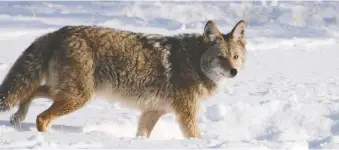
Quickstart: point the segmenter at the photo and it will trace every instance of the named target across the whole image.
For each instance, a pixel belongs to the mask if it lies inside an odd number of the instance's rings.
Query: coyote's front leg
[[[142,113],[139,119],[139,121],[138,130],[136,135],[139,136],[144,136],[149,137],[156,123],[157,123],[161,116],[165,114],[165,112],[161,111],[146,111]]]
[[[191,137],[196,138],[200,138],[200,133],[197,123],[196,119],[197,113],[197,109],[199,104],[197,100],[193,96],[189,94],[184,93],[180,95],[179,95],[175,101],[174,105],[175,111],[179,125],[183,134],[186,138]]]

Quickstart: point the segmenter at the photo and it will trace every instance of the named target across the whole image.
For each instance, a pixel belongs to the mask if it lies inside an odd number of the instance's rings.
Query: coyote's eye
[[[232,58],[237,59],[238,59],[238,55],[236,55]]]

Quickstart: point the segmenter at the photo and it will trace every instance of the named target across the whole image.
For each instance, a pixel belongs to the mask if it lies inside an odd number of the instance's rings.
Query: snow
[[[248,58],[245,68],[233,79],[229,80],[225,86],[201,105],[198,120],[202,139],[184,139],[175,120],[175,116],[171,114],[163,116],[155,127],[150,139],[135,136],[138,119],[140,112],[124,107],[118,103],[97,98],[80,110],[59,119],[54,122],[50,132],[44,133],[37,132],[35,125],[36,116],[52,104],[48,99],[38,99],[34,101],[26,119],[17,130],[9,125],[9,118],[17,109],[0,114],[0,149],[25,149],[29,148],[54,149],[67,149],[86,148],[90,149],[111,148],[163,148],[245,149],[339,149],[339,141],[339,37],[339,2],[320,1],[308,2],[284,2],[276,1],[234,2],[165,2],[161,1],[153,2],[45,2],[0,2],[0,78],[3,79],[9,68],[26,47],[37,37],[65,25],[97,25],[139,32],[164,34],[169,35],[180,33],[201,33],[204,25],[208,19],[214,19],[222,33],[230,31],[236,22],[243,18],[248,22],[247,39]]]

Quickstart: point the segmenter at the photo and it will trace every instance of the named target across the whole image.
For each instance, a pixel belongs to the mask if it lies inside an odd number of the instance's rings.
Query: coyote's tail
[[[30,98],[41,84],[42,77],[44,72],[48,66],[48,63],[52,56],[52,50],[49,50],[48,47],[49,44],[46,37],[47,35],[41,37],[32,43],[22,54],[16,61],[10,69],[8,73],[4,79],[2,84],[0,86],[0,112],[7,111],[16,105]]]

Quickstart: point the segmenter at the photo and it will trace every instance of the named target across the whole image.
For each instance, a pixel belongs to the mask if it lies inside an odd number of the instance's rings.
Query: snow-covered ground
[[[150,139],[134,138],[139,112],[121,106],[117,103],[100,99],[95,99],[81,110],[61,118],[55,121],[50,132],[46,133],[37,132],[35,126],[35,117],[52,103],[46,99],[39,99],[34,101],[27,118],[22,124],[19,130],[12,128],[9,124],[9,117],[16,109],[0,114],[0,149],[13,149],[40,148],[44,149],[59,148],[88,148],[92,149],[105,148],[155,148],[159,149],[178,148],[194,148],[243,149],[297,149],[297,150],[322,148],[327,149],[339,149],[339,13],[339,2],[282,2],[278,1],[266,2],[237,2],[0,2],[0,79],[4,77],[11,65],[21,53],[36,37],[65,25],[98,25],[140,32],[166,34],[188,33],[192,32],[201,33],[203,27],[207,20],[211,19],[215,20],[221,31],[226,32],[230,31],[234,24],[241,19],[248,21],[248,60],[244,69],[214,96],[202,104],[202,110],[199,115],[199,125],[201,129],[202,139],[184,139],[175,121],[174,115],[169,114],[161,118],[154,130]]]

